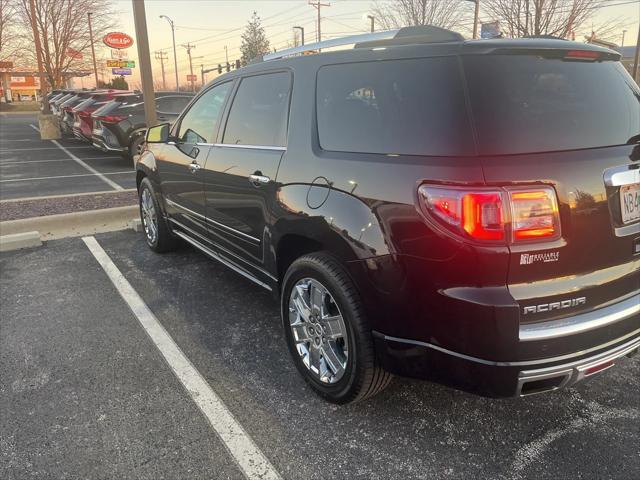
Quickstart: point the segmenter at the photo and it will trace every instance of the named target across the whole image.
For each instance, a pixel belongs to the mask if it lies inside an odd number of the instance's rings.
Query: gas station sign
[[[107,67],[116,68],[135,68],[135,61],[125,60],[107,60],[106,63],[107,63]]]

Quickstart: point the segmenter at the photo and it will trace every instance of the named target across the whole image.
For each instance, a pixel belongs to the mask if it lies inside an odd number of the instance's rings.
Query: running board
[[[179,237],[198,249],[211,258],[218,261],[229,268],[269,291],[273,291],[271,287],[244,270],[227,260],[209,248],[183,232],[174,229],[173,234]]]

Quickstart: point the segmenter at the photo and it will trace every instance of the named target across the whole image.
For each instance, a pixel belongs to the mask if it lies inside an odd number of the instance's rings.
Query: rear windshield
[[[480,154],[508,154],[592,148],[624,144],[632,137],[640,133],[640,91],[619,62],[606,61],[602,62],[564,61],[524,55],[469,55],[463,59]]]
[[[324,150],[369,153],[447,156],[472,154],[474,149],[458,62],[454,56],[433,58],[384,61],[334,65],[323,67],[318,71],[317,86],[317,119],[320,145]]]
[[[330,151],[438,156],[491,155],[570,150],[621,145],[640,133],[640,90],[619,62],[566,61],[529,55],[470,55],[462,57],[470,104],[466,104],[458,57],[444,57],[342,64],[322,67],[317,75],[317,116],[320,147]]]

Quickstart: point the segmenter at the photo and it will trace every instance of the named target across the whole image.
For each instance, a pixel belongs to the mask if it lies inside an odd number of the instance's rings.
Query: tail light
[[[128,118],[127,116],[123,115],[102,115],[104,116],[99,116],[95,117],[95,119],[100,121],[103,123],[117,123]]]
[[[602,55],[599,51],[583,50],[572,50],[567,52],[564,58],[570,60],[579,60],[594,61],[600,58]]]
[[[476,189],[423,185],[418,190],[419,202],[424,213],[429,217],[460,237],[483,243],[502,244],[548,241],[555,240],[560,237],[560,219],[555,191],[551,187]]]

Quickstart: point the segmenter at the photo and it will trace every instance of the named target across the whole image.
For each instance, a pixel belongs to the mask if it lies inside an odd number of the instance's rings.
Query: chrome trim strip
[[[260,244],[260,239],[244,233],[237,230],[233,228],[216,221],[208,217],[207,216],[207,221],[213,224],[229,231],[234,234],[236,234],[247,239],[252,241],[253,243]]]
[[[218,261],[224,265],[260,286],[270,291],[272,290],[270,286],[262,282],[244,270],[225,259],[215,252],[183,232],[177,231],[172,232],[204,253],[211,258]]]
[[[529,394],[522,395],[522,387],[529,382],[551,378],[560,377],[564,377],[564,380],[557,386],[550,389],[539,392],[532,392],[531,394],[555,390],[572,385],[580,381],[589,376],[605,371],[613,365],[606,366],[600,370],[589,375],[585,374],[587,370],[592,367],[612,362],[632,352],[640,347],[640,338],[636,338],[628,342],[613,349],[594,356],[593,357],[556,366],[520,372],[518,378],[518,384],[516,392],[517,396],[528,396]]]
[[[185,211],[195,216],[222,228],[228,230],[233,233],[250,240],[256,244],[260,244],[260,239],[249,235],[227,226],[212,219],[189,209],[171,200],[165,198],[165,201],[169,204],[175,207]]]
[[[577,315],[552,321],[541,322],[537,323],[520,325],[519,332],[519,339],[524,342],[545,340],[557,338],[581,333],[605,326],[623,320],[640,313],[640,292],[627,299],[607,307]]]
[[[273,280],[277,282],[277,278],[265,270],[253,264],[237,255],[233,253],[223,246],[219,244],[216,244],[216,248],[218,248],[221,252],[221,256],[229,256],[249,266],[250,267],[259,271]]]
[[[205,221],[208,219],[205,216],[187,208],[169,199],[165,198],[165,202],[169,204],[170,205],[185,211],[192,215]]]
[[[288,147],[276,146],[254,145],[225,144],[221,143],[217,143],[212,145],[216,147],[233,148],[240,149],[261,150],[282,151],[286,151]]]
[[[385,340],[398,342],[399,343],[410,344],[436,350],[446,354],[485,365],[494,366],[502,366],[509,367],[518,366],[537,365],[547,363],[553,363],[579,356],[601,349],[625,340],[630,337],[640,334],[640,328],[623,336],[600,345],[595,346],[584,350],[560,356],[535,360],[506,362],[500,361],[491,361],[463,354],[446,349],[442,347],[425,342],[389,336],[381,334]],[[640,340],[640,338],[632,340],[635,341]]]
[[[634,165],[625,165],[611,168],[605,171],[604,178],[605,185],[611,187],[616,187],[639,183],[640,183],[640,168]]]
[[[263,61],[268,61],[303,53],[309,51],[346,45],[391,39],[395,37],[399,29],[386,31],[348,36],[299,46],[291,48],[263,56]]]
[[[640,233],[640,221],[632,224],[621,227],[614,228],[615,235],[619,237],[637,234]]]
[[[169,218],[169,221],[175,224],[181,228],[187,231],[191,234],[200,238],[204,241],[213,245],[213,242],[212,242],[204,236],[198,232],[178,221],[172,218]]]

